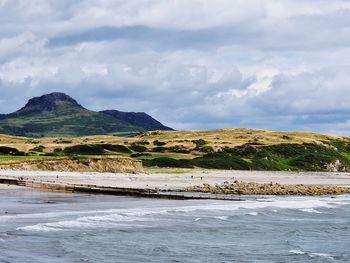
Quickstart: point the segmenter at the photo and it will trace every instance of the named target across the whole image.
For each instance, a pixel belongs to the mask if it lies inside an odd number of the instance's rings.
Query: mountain
[[[153,123],[158,123],[157,128],[162,129],[162,125],[150,116],[146,114],[149,118],[144,118],[145,122],[139,121],[135,121],[134,113],[130,113],[130,118],[127,112],[123,113],[123,118],[119,118],[102,112],[97,112],[86,109],[75,100],[66,94],[55,92],[30,99],[24,107],[13,113],[0,115],[0,133],[5,134],[33,137],[54,136],[74,136],[97,135],[125,132],[140,132],[148,130],[154,130],[150,127],[156,127]],[[149,124],[147,120],[151,121]]]
[[[86,110],[72,98],[64,93],[60,93],[56,92],[56,93],[47,94],[40,97],[35,97],[29,100],[27,104],[22,108],[14,113],[7,115],[10,117],[17,117],[28,116],[40,114],[59,112],[63,109],[67,109]]]
[[[149,131],[154,130],[173,130],[172,128],[165,126],[161,123],[149,115],[145,113],[141,112],[124,112],[116,110],[106,110],[100,112],[104,114],[112,117],[118,120],[120,120],[128,123],[132,125],[142,127]]]

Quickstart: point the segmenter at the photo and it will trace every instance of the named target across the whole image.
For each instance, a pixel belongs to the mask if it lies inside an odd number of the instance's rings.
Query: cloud
[[[227,127],[253,127],[257,128],[310,130],[328,132],[348,133],[350,129],[349,85],[350,81],[350,49],[348,45],[350,39],[349,22],[350,2],[341,0],[328,1],[322,0],[280,1],[276,0],[264,1],[223,0],[213,1],[198,0],[184,1],[135,0],[125,1],[100,0],[54,1],[0,0],[0,111],[4,113],[16,110],[30,97],[53,91],[62,91],[74,96],[83,105],[94,110],[113,109],[148,112],[168,125],[178,129],[201,129]]]

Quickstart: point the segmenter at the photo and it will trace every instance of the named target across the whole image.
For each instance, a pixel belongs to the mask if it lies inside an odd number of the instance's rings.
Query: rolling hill
[[[108,157],[119,156],[135,158],[143,161],[144,166],[150,169],[161,170],[165,168],[175,169],[190,168],[251,170],[319,171],[350,172],[350,138],[345,136],[300,132],[286,132],[246,129],[221,129],[206,131],[149,131],[128,136],[116,136],[104,135],[68,138],[31,138],[8,136],[0,136],[0,161],[27,160],[45,158],[60,158],[64,157],[83,158],[87,156]]]
[[[123,116],[121,119],[116,115],[107,114],[103,112],[97,112],[86,109],[75,100],[66,94],[57,92],[30,99],[24,107],[13,113],[0,115],[0,133],[4,134],[31,137],[64,136],[77,136],[98,135],[118,133],[128,133],[141,132],[149,130],[153,130],[153,127],[158,130],[169,130],[170,128],[163,125],[145,113],[131,113],[123,112]]]

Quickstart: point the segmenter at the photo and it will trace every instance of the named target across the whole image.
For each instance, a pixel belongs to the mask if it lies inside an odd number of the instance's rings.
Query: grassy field
[[[0,161],[8,161],[12,159],[23,160],[49,157],[53,158],[63,156],[122,156],[143,160],[145,166],[152,169],[156,167],[161,168],[171,167],[180,171],[184,169],[201,168],[255,170],[290,170],[295,171],[299,170],[322,171],[350,171],[350,138],[341,136],[302,132],[281,132],[264,130],[242,129],[222,129],[207,131],[158,131],[133,134],[126,134],[78,137],[53,137],[32,139],[23,137],[5,136],[0,136]],[[21,156],[13,156],[14,150],[20,151],[14,155],[23,155]],[[5,151],[11,151],[5,147],[13,149],[10,154]],[[1,146],[5,148],[1,152]]]

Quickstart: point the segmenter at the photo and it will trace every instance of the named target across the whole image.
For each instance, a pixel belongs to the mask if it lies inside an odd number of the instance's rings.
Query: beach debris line
[[[204,184],[201,186],[188,187],[183,191],[190,192],[196,192],[216,194],[226,194],[249,195],[304,195],[308,196],[325,195],[337,195],[346,194],[350,193],[350,187],[344,187],[321,185],[309,185],[299,184],[291,185],[275,183],[260,183],[236,181],[228,184],[221,185],[217,185],[213,186],[208,184]]]

